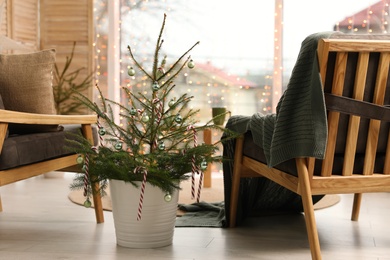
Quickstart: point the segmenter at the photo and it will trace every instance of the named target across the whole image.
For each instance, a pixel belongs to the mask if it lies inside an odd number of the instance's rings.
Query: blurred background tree
[[[82,114],[85,109],[82,104],[77,100],[73,99],[74,92],[83,92],[87,90],[91,85],[93,78],[93,72],[81,80],[79,76],[81,71],[87,69],[83,67],[72,71],[70,71],[70,67],[72,62],[76,45],[76,42],[74,42],[71,54],[66,57],[66,62],[61,72],[57,64],[55,64],[53,76],[53,90],[56,110],[58,114],[64,115],[75,114]]]

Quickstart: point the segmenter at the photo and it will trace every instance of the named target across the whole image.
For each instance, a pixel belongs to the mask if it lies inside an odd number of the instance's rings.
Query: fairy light
[[[191,93],[195,98],[193,103],[199,108],[207,104],[211,107],[217,103],[226,106],[231,106],[230,110],[238,109],[237,106],[232,106],[232,104],[241,104],[240,102],[248,96],[247,91],[251,89],[251,85],[243,84],[244,78],[236,77],[229,72],[224,76],[219,75],[216,71],[204,71],[202,75],[199,75],[198,70],[189,71],[184,71],[184,78],[183,82],[176,82],[176,84],[184,84],[183,88],[179,87],[172,90],[171,94],[176,97],[184,92]],[[107,54],[111,47],[107,46],[107,29],[108,19],[105,17],[97,17],[103,14],[107,14],[108,5],[113,3],[113,1],[101,0],[95,0],[95,23],[96,29],[94,46],[96,53],[95,57],[96,61],[96,82],[106,95],[108,88],[113,86],[107,83],[108,75],[109,77],[107,62],[108,58]],[[130,89],[134,88],[142,93],[148,94],[149,85],[147,77],[138,75],[129,78],[127,74],[129,63],[134,67],[128,52],[122,52],[122,56],[115,57],[117,63],[121,66],[118,70],[119,77],[122,81],[117,79],[113,81],[119,90],[121,84]],[[118,39],[121,33],[126,33],[126,40],[132,47],[133,52],[147,67],[151,61],[150,54],[146,52],[154,46],[154,42],[150,42],[143,37],[141,40],[133,34],[126,32],[121,32],[121,25],[122,21],[119,20],[114,31],[119,34]],[[137,9],[141,12],[132,12],[134,7],[131,5],[127,7],[130,14],[128,21],[135,22],[139,19],[138,14],[148,12],[148,5],[146,0],[143,6],[143,10]],[[262,90],[270,103],[272,94],[282,93],[280,91],[272,91],[270,84]],[[275,15],[282,18],[283,0],[276,0],[275,11]],[[282,40],[281,36],[276,37],[275,50],[281,51]],[[276,74],[282,77],[282,67],[279,63]],[[282,58],[275,55],[275,61],[281,62]],[[201,119],[210,118],[210,115],[203,114]],[[167,14],[172,9],[165,7]],[[113,47],[119,49],[120,44]],[[164,6],[168,6],[168,1],[165,2]],[[218,94],[216,98],[213,98],[214,94]],[[279,33],[283,30],[281,26]],[[127,24],[122,29],[126,29]],[[270,76],[271,82],[273,77]]]
[[[382,33],[387,33],[388,26],[389,12],[389,5],[387,1],[388,0],[382,0],[383,4],[382,14],[382,18],[381,20],[382,24],[381,25]]]
[[[283,78],[282,71],[283,70],[282,63],[282,53],[283,31],[283,0],[275,0],[274,35],[274,59],[273,80],[274,78],[273,85],[272,108],[272,112],[276,112],[276,107],[279,100],[281,96],[282,90],[282,76]]]
[[[365,15],[363,11],[348,18],[347,25],[342,25],[336,24],[336,30],[348,31],[351,33],[380,33],[384,34],[388,33],[389,9],[389,0],[383,0],[378,2],[373,5],[370,4],[365,10]],[[362,13],[363,15],[362,19],[359,18]]]

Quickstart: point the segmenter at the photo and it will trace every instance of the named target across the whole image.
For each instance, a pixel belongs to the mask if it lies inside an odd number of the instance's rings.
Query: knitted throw
[[[317,53],[318,40],[324,38],[328,38],[335,32],[325,32],[309,35],[302,43],[299,55],[295,65],[289,82],[286,89],[277,105],[276,114],[264,115],[257,113],[251,116],[232,116],[225,127],[239,133],[252,132],[254,142],[263,149],[267,159],[268,166],[272,167],[280,163],[293,158],[302,157],[314,157],[319,159],[323,159],[325,153],[327,138],[327,122],[325,105],[322,85],[319,72]]]

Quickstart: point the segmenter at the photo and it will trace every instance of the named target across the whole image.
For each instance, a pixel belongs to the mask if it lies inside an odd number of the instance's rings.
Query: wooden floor
[[[267,260],[278,259],[311,259],[302,214],[263,217],[249,220],[242,226],[233,229],[211,228],[176,228],[172,246],[148,250],[122,248],[116,245],[115,234],[111,212],[105,212],[106,223],[96,225],[93,210],[76,205],[67,200],[68,187],[72,177],[69,173],[62,178],[47,178],[39,177],[0,188],[4,210],[0,215],[0,259],[106,259],[178,259],[182,260],[199,259],[263,259]],[[333,207],[316,211],[316,215],[320,237],[323,259],[336,260],[359,260],[390,259],[390,194],[368,194],[364,196],[359,223],[350,221],[351,195],[341,195],[341,202]]]

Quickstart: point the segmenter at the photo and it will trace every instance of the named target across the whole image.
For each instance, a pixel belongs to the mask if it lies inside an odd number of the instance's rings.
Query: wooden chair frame
[[[92,125],[97,122],[97,117],[94,115],[47,115],[27,113],[5,110],[0,110],[0,153],[1,153],[9,123],[28,124],[57,125],[56,124],[66,125],[67,124],[80,124],[83,134],[91,143],[93,142]],[[32,164],[0,171],[0,187],[12,183],[43,174],[52,171],[70,171],[79,172],[80,168],[76,162],[77,154],[66,156]],[[93,198],[97,223],[103,223],[104,220],[102,204],[100,195],[94,191]],[[1,198],[0,200],[0,213],[2,210]],[[95,186],[95,191],[98,189]]]
[[[353,168],[358,138],[359,125],[361,117],[356,115],[350,115],[344,157],[344,165],[341,173],[336,174],[332,173],[340,115],[339,111],[332,111],[328,109],[328,139],[325,157],[323,161],[320,174],[314,173],[315,158],[296,158],[297,177],[285,172],[272,168],[243,154],[244,137],[240,137],[236,141],[234,160],[230,210],[230,227],[234,227],[236,222],[236,215],[240,182],[240,178],[253,177],[265,177],[300,195],[302,199],[309,244],[311,251],[312,259],[322,259],[313,206],[312,195],[327,194],[355,194],[352,212],[352,220],[358,220],[362,193],[371,192],[390,192],[390,141],[388,141],[383,172],[374,172],[374,165],[376,157],[379,131],[381,120],[370,119],[369,127],[366,142],[366,151],[364,157],[364,168],[362,172],[353,173]],[[334,39],[320,39],[317,50],[321,79],[324,86],[327,73],[329,53],[336,53],[336,63],[332,80],[332,95],[342,95],[344,86],[348,55],[352,52],[358,53],[358,59],[354,87],[353,100],[363,100],[364,92],[370,53],[375,52],[380,55],[376,77],[374,97],[371,103],[382,106],[388,82],[390,58],[390,40],[356,40]]]

